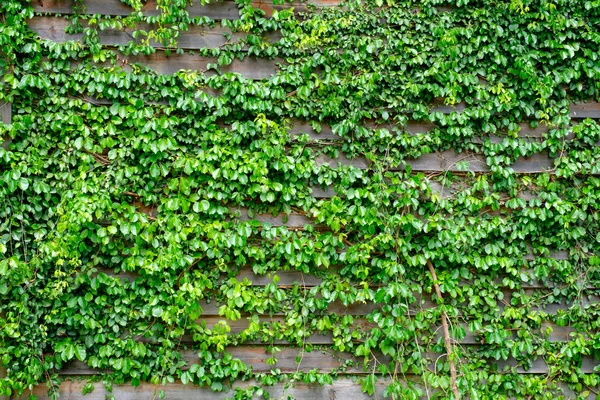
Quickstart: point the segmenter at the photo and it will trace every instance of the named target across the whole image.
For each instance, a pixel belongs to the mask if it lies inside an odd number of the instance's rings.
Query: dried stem
[[[441,317],[442,321],[441,322],[442,324],[443,336],[450,368],[451,380],[451,389],[453,393],[456,400],[460,400],[460,396],[457,385],[457,376],[456,367],[453,360],[452,353],[452,347],[449,329],[448,321],[448,317],[445,311],[442,311]],[[432,276],[435,292],[437,297],[441,299],[442,297],[438,282],[437,281],[437,276],[433,265],[431,261],[427,258],[427,264],[430,272]]]

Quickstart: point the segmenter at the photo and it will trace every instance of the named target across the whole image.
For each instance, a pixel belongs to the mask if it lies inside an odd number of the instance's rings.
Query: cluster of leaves
[[[132,10],[128,16],[90,15],[80,0],[67,30],[81,39],[60,43],[42,39],[26,25],[36,14],[26,1],[6,0],[0,6],[0,101],[13,103],[12,123],[0,125],[4,142],[0,149],[0,360],[9,375],[0,381],[0,395],[23,394],[45,381],[54,397],[62,368],[76,361],[88,365],[107,385],[180,382],[224,390],[242,379],[257,383],[234,393],[240,399],[269,394],[265,388],[283,381],[327,384],[350,368],[364,368],[362,390],[373,395],[379,378],[388,383],[385,393],[392,398],[451,397],[450,359],[457,367],[459,393],[474,398],[555,398],[569,393],[583,398],[600,387],[594,368],[600,355],[600,212],[600,124],[592,119],[574,119],[570,104],[600,99],[600,2],[588,0],[408,1],[350,1],[314,12],[294,12],[284,4],[270,15],[246,2],[237,1],[239,18],[219,21],[227,37],[220,45],[186,50],[177,44],[182,33],[217,28],[219,20],[193,14],[188,0],[157,0],[155,10],[136,0],[123,1]],[[181,71],[163,76],[135,61],[153,53],[210,60],[205,71]],[[301,353],[313,350],[310,337],[319,333],[331,338],[327,351],[342,352],[347,360],[332,370],[304,370]],[[454,172],[419,166],[413,159],[454,149],[468,155]],[[269,348],[271,371],[264,372],[233,356],[232,348],[258,343]],[[258,58],[278,65],[277,74],[253,81],[236,72],[236,65],[255,63]],[[287,347],[299,348],[298,368],[278,370],[277,353]],[[447,314],[455,346],[449,356],[438,327]],[[117,31],[132,33],[126,44],[106,45],[104,39]],[[527,158],[548,162],[543,171],[517,169]],[[319,278],[311,283],[280,281],[287,272]],[[471,173],[471,159],[485,163],[484,172]],[[206,317],[214,306],[222,321],[212,325]],[[435,283],[425,264],[433,262],[438,275]],[[231,333],[234,322],[244,321],[244,328]],[[253,286],[247,275],[268,283]],[[443,298],[431,294],[438,283]]]

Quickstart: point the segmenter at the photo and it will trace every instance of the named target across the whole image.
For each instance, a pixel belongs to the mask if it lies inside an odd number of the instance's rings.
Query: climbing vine
[[[0,361],[8,376],[0,380],[0,395],[22,395],[45,382],[50,397],[57,397],[61,370],[77,362],[98,371],[83,388],[88,393],[95,382],[163,385],[174,381],[231,391],[236,398],[268,397],[268,388],[280,382],[329,384],[344,374],[356,374],[363,391],[373,396],[379,381],[390,398],[584,398],[599,393],[600,311],[600,124],[571,111],[572,104],[600,101],[600,1],[570,0],[343,1],[337,8],[278,4],[269,14],[249,1],[236,0],[239,18],[222,20],[190,13],[191,0],[123,1],[130,15],[114,16],[89,13],[85,0],[74,1],[69,20],[65,35],[79,35],[77,40],[57,42],[41,38],[27,23],[47,13],[23,0],[5,0],[0,6],[0,102],[12,102],[12,122],[0,125]],[[204,68],[160,74],[143,64],[152,56],[209,59]],[[237,346],[258,344],[266,349],[271,372],[256,371],[231,351]],[[190,49],[179,45],[185,32],[222,29],[225,40],[220,45]],[[303,353],[334,350],[343,361],[329,371],[301,369]],[[277,72],[256,80],[232,71],[242,65],[277,65]],[[285,346],[299,349],[296,372],[277,369],[278,355]],[[280,274],[290,271],[319,278],[316,284],[281,284]],[[460,158],[441,167],[415,162],[457,152]],[[132,32],[127,43],[107,44],[102,37],[111,32]],[[202,318],[214,306],[222,321],[211,326]],[[313,334],[329,335],[331,345],[310,344]],[[258,286],[240,275],[244,270],[269,282]],[[232,332],[232,323],[246,320],[243,330]],[[347,310],[361,306],[362,315]]]

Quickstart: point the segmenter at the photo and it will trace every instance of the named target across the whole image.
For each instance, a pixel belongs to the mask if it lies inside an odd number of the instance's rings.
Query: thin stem
[[[457,385],[457,374],[456,367],[453,360],[452,353],[452,347],[448,323],[448,317],[445,311],[442,311],[441,315],[442,323],[443,336],[447,354],[450,369],[451,379],[451,389],[454,395],[456,400],[460,400],[460,396]],[[427,264],[432,277],[435,291],[438,298],[442,299],[442,297],[439,285],[437,282],[437,276],[433,265],[431,261],[427,258]]]

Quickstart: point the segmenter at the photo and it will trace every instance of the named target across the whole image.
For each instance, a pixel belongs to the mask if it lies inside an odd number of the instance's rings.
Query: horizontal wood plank
[[[186,8],[191,17],[204,16],[217,20],[224,19],[235,19],[239,18],[239,12],[238,5],[232,0],[218,1],[203,5],[199,1],[195,1]],[[85,14],[98,14],[114,16],[126,16],[132,13],[133,9],[118,0],[84,0]],[[252,1],[251,5],[264,11],[267,16],[272,16],[275,11],[290,8],[294,8],[295,11],[307,11],[306,5],[309,3],[320,7],[327,7],[339,5],[339,0],[314,0],[309,2],[297,1],[276,5],[271,1]],[[42,13],[63,14],[73,14],[75,0],[31,0],[31,4],[36,12]],[[142,12],[147,16],[154,16],[159,15],[157,4],[157,0],[149,0],[143,3]]]
[[[467,153],[457,153],[453,150],[425,154],[418,158],[405,160],[407,165],[414,171],[425,172],[454,171],[467,171],[479,173],[490,172],[490,168],[487,164],[483,155]],[[510,167],[517,173],[534,173],[551,172],[554,168],[554,161],[546,152],[538,153],[526,158],[522,157],[516,160]],[[315,160],[318,166],[328,165],[333,168],[340,166],[351,166],[361,169],[367,169],[371,166],[369,162],[366,158],[360,157],[350,159],[343,155],[337,158],[332,158],[325,155],[321,155]],[[401,167],[395,170],[401,170],[405,167]]]
[[[327,373],[339,368],[347,362],[352,361],[354,365],[349,366],[339,375],[364,375],[373,373],[374,358],[365,366],[364,359],[355,357],[348,353],[341,353],[326,349],[314,349],[310,352],[299,348],[283,346],[278,346],[279,351],[272,354],[266,347],[258,346],[238,346],[234,347],[227,347],[225,351],[241,361],[252,369],[254,373],[267,373],[276,368],[283,373],[293,373],[299,371],[307,372],[311,370],[316,370],[322,373]],[[541,356],[531,362],[531,366],[526,368],[522,366],[514,359],[501,360],[489,359],[490,367],[500,372],[506,371],[514,368],[517,373],[530,374],[546,374],[549,370],[548,364]],[[90,376],[98,374],[104,371],[89,367],[87,364],[76,360],[66,364],[58,373],[63,376]],[[600,361],[590,356],[583,356],[579,372],[586,373],[594,373],[596,366],[600,365]],[[192,350],[183,350],[180,355],[187,364],[183,370],[194,364],[201,364],[202,360],[199,359],[197,353]],[[391,360],[387,356],[375,355],[376,363],[387,363]],[[431,363],[439,362],[439,354],[427,353],[425,357],[430,359]],[[269,365],[268,359],[273,357],[277,360],[273,365]],[[413,375],[410,369],[405,375]]]
[[[12,119],[12,104],[7,102],[0,102],[0,120],[5,124],[10,124]]]
[[[207,48],[211,49],[220,47],[226,44],[233,44],[241,41],[247,37],[247,33],[233,33],[228,29],[221,26],[210,27],[198,26],[194,25],[187,30],[180,32],[177,41],[177,47],[182,49],[191,50]],[[71,34],[66,34],[65,29],[71,24],[66,18],[54,17],[35,17],[28,21],[28,26],[40,36],[41,38],[61,43],[70,40],[80,40],[84,37],[83,33]],[[126,28],[122,30],[110,29],[102,30],[98,31],[99,40],[101,44],[111,46],[126,45],[130,42],[142,43],[143,35],[135,39],[133,35],[136,30],[143,30],[148,31],[154,28],[152,26],[144,25],[139,25],[136,29]],[[281,39],[281,35],[277,33],[273,33],[264,38],[271,42]],[[164,44],[150,41],[150,45],[154,47],[161,48]],[[81,22],[86,27],[86,20]]]
[[[155,71],[159,74],[166,75],[171,75],[182,70],[201,71],[207,73],[217,71],[213,69],[209,69],[209,64],[216,64],[217,59],[211,58],[207,58],[196,55],[188,54],[172,54],[168,55],[164,52],[158,50],[156,54],[148,55],[126,56],[123,61],[127,64],[138,63]],[[253,79],[257,80],[269,78],[277,73],[277,60],[258,59],[253,57],[248,57],[243,60],[235,59],[228,65],[218,67],[221,72],[226,73],[238,73],[248,79]],[[125,64],[124,70],[131,70]]]
[[[550,343],[565,342],[570,341],[570,334],[578,332],[572,326],[559,326],[550,322],[543,322],[540,328],[531,328],[533,332],[541,335],[547,339]],[[217,316],[207,316],[202,318],[198,321],[200,325],[203,321],[208,329],[214,329],[217,325],[226,324],[230,329],[229,334],[233,335],[240,334],[250,326],[250,319],[245,317],[235,321],[227,320],[226,318]],[[485,344],[485,331],[479,332],[473,332],[464,324],[459,324],[466,333],[464,337],[460,339],[453,337],[453,341],[462,345],[480,345]],[[305,342],[314,345],[334,345],[334,335],[330,332],[325,333],[316,333],[306,337]],[[362,317],[356,317],[352,328],[365,333],[378,326],[371,322],[367,319]],[[280,315],[274,316],[259,316],[259,323],[268,323],[285,325],[285,317]],[[194,342],[192,335],[186,334],[181,337],[181,343],[189,344]],[[136,340],[153,343],[156,342],[156,338],[150,338],[135,336]],[[441,341],[442,335],[441,326],[436,329],[436,339]],[[271,341],[274,344],[290,344],[284,340],[276,339]],[[250,341],[245,344],[256,345],[267,344],[259,341]],[[516,331],[513,331],[511,339],[515,340],[519,340]],[[546,337],[546,331],[550,327],[551,333]],[[528,328],[524,326],[521,328]]]
[[[146,400],[158,397],[158,391],[163,390],[166,394],[165,400],[218,400],[231,399],[235,393],[234,389],[221,392],[215,392],[206,387],[199,387],[191,384],[183,385],[180,381],[162,386],[142,382],[138,387],[134,387],[129,384],[113,385],[112,393],[108,391],[101,382],[93,384],[95,389],[84,397],[81,393],[86,382],[70,379],[61,383],[56,389],[61,399],[74,400],[105,400],[106,396],[111,394],[118,400]],[[375,385],[375,393],[373,397],[361,392],[361,385],[349,378],[342,377],[336,380],[330,385],[307,384],[300,382],[288,388],[284,382],[268,387],[264,387],[265,392],[269,393],[271,398],[279,399],[289,395],[298,400],[353,400],[382,399],[385,389],[389,382],[381,378]],[[32,392],[39,400],[49,400],[47,387],[43,385],[37,385]],[[256,381],[236,381],[234,387],[244,389],[258,384]],[[16,400],[24,400],[28,399],[29,391],[22,395],[14,398]]]
[[[279,346],[280,350],[272,355],[264,346],[238,346],[234,347],[228,347],[224,350],[251,367],[254,372],[268,372],[275,368],[280,369],[282,373],[293,373],[297,371],[303,371],[307,372],[315,369],[321,372],[326,373],[341,366],[347,360],[355,360],[352,355],[345,353],[340,353],[324,349],[315,349],[309,352],[293,347]],[[71,361],[59,373],[64,376],[71,375],[89,376],[102,372],[79,361]],[[182,350],[181,355],[182,359],[187,362],[187,368],[194,364],[201,364],[202,360],[198,358],[197,353],[192,350]],[[360,366],[351,366],[346,369],[345,374],[359,375],[370,373],[362,367],[362,362]],[[271,366],[267,360],[274,356],[277,360],[275,364]],[[301,357],[300,363],[297,362],[297,357]]]
[[[575,103],[571,104],[570,109],[570,116],[573,118],[579,118],[577,119],[588,118],[596,119],[600,118],[600,102],[594,101],[590,101],[583,103]]]
[[[87,381],[74,377],[61,382],[54,390],[60,395],[59,399],[76,400],[104,400],[112,394],[117,400],[146,400],[158,397],[158,393],[162,390],[166,393],[165,400],[223,400],[233,398],[235,390],[226,388],[223,392],[215,392],[206,387],[199,387],[191,384],[185,385],[178,381],[164,385],[155,385],[143,382],[137,387],[126,384],[112,386],[112,391],[108,391],[100,381],[92,383],[94,390],[83,397],[82,390]],[[285,399],[289,397],[298,400],[357,400],[384,399],[385,390],[391,381],[385,378],[379,378],[374,386],[375,392],[372,396],[362,392],[360,384],[354,379],[349,377],[339,377],[330,385],[307,384],[302,382],[295,383],[289,387],[285,382],[263,387],[264,391],[268,393],[274,399]],[[26,400],[31,392],[39,400],[49,400],[47,385],[38,385],[20,396],[10,398],[16,400]],[[430,388],[428,392],[425,391],[421,381],[417,378],[408,376],[399,381],[405,382],[409,381],[431,395],[437,392]],[[252,379],[248,381],[235,381],[233,388],[245,389],[260,384]],[[564,384],[558,385],[569,399],[574,398],[581,393],[576,393]],[[426,395],[421,399],[428,399]]]

